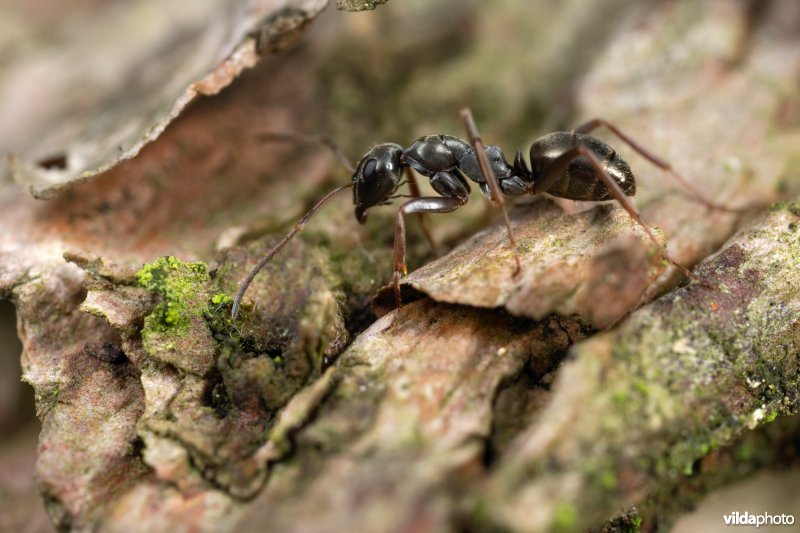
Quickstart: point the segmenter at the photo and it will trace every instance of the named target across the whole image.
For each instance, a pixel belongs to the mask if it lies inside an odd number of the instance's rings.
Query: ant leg
[[[348,188],[352,187],[352,182],[337,188],[329,192],[310,209],[284,238],[268,252],[268,254],[257,263],[250,272],[238,290],[233,303],[231,314],[231,318],[235,320],[238,314],[242,300],[247,289],[255,277],[285,245],[301,231],[312,216],[332,197],[337,193]]]
[[[343,151],[329,138],[323,135],[282,132],[262,132],[257,135],[258,140],[264,142],[291,142],[297,144],[319,144],[329,149],[352,175],[355,171],[355,167]]]
[[[482,174],[492,193],[492,199],[498,203],[501,208],[509,239],[513,252],[516,264],[514,276],[518,275],[521,271],[521,263],[511,225],[505,205],[504,199],[499,187],[498,183],[485,152],[485,147],[479,134],[470,109],[466,108],[461,110],[460,115],[465,125],[471,143],[478,159]]]
[[[673,168],[670,164],[636,142],[614,125],[603,119],[596,118],[581,125],[572,132],[576,133],[587,134],[600,127],[605,127],[630,147],[654,165],[670,174],[677,181],[690,193],[690,197],[699,203],[711,209],[729,212],[742,212],[747,211],[747,208],[736,208],[716,203],[706,198],[684,177]]]
[[[424,213],[418,213],[418,219],[421,231],[432,252],[437,258],[441,256],[439,248],[434,240],[427,224],[428,220]],[[406,167],[405,170],[410,192],[413,198],[422,198],[421,193],[413,171],[410,167]]]
[[[398,211],[396,221],[394,243],[394,268],[392,284],[394,288],[396,304],[399,309],[402,305],[399,281],[401,276],[407,274],[407,267],[405,261],[406,244],[405,239],[405,225],[404,216],[411,213],[450,213],[466,203],[466,197],[420,197],[404,203]]]
[[[568,150],[551,162],[541,175],[539,183],[552,185],[565,171],[571,162],[582,156],[586,157],[598,173],[598,178],[605,185],[609,192],[622,206],[628,213],[645,231],[649,237],[657,246],[662,256],[669,262],[690,278],[697,280],[696,276],[687,268],[673,259],[666,249],[658,240],[652,232],[650,228],[619,186],[609,174],[594,152],[585,146],[577,145]],[[547,190],[537,187],[533,194]]]

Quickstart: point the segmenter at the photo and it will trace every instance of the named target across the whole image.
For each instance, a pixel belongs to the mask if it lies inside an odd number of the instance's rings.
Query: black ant
[[[238,290],[232,309],[232,318],[236,318],[245,292],[257,273],[299,232],[322,205],[338,192],[352,187],[356,218],[363,225],[370,207],[387,204],[397,197],[398,188],[405,183],[402,177],[405,172],[412,198],[399,207],[395,224],[393,285],[397,307],[401,307],[400,278],[407,273],[405,258],[405,214],[444,213],[453,211],[467,203],[470,191],[469,180],[476,183],[485,197],[500,204],[516,263],[515,276],[522,268],[502,195],[517,196],[544,193],[567,199],[593,202],[617,200],[657,245],[663,257],[689,277],[693,277],[690,271],[672,258],[656,237],[627,197],[635,194],[636,188],[634,176],[629,166],[613,148],[588,133],[600,127],[606,127],[622,141],[656,166],[669,172],[687,188],[698,201],[710,208],[731,211],[739,210],[713,203],[705,199],[667,163],[638,144],[612,124],[602,119],[593,119],[570,132],[558,131],[540,137],[530,147],[530,170],[518,149],[512,166],[497,146],[484,146],[469,109],[460,111],[471,142],[447,135],[422,136],[408,148],[392,143],[379,144],[365,154],[354,169],[339,148],[325,137],[265,134],[264,139],[295,140],[321,142],[333,150],[352,174],[352,182],[334,189],[309,210],[295,226],[251,271]],[[421,197],[412,170],[430,179],[431,187],[441,196]],[[425,228],[426,239],[431,240]]]

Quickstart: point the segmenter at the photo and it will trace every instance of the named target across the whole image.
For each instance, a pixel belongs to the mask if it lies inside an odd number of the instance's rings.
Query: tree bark
[[[268,57],[219,95],[196,102],[137,156],[42,203],[7,185],[2,191],[0,258],[0,293],[16,304],[23,349],[23,378],[34,387],[42,427],[36,468],[39,487],[56,527],[77,530],[408,530],[501,529],[539,531],[598,528],[616,516],[616,526],[661,527],[675,516],[647,505],[697,482],[701,463],[797,412],[800,345],[800,190],[796,151],[800,129],[798,63],[797,7],[773,2],[760,11],[729,2],[604,2],[551,4],[390,3],[354,22],[340,13],[284,57]],[[609,132],[598,133],[630,161],[638,180],[637,206],[673,257],[694,269],[695,280],[683,280],[634,221],[613,202],[580,212],[545,197],[516,204],[510,212],[524,271],[517,277],[503,225],[476,230],[482,217],[478,200],[447,217],[431,217],[436,238],[456,248],[437,260],[410,236],[412,273],[403,280],[404,307],[391,311],[379,290],[390,279],[393,210],[373,210],[365,229],[355,223],[347,197],[336,198],[253,282],[238,320],[230,320],[231,297],[250,268],[325,191],[349,180],[322,148],[256,144],[264,131],[304,131],[329,135],[351,156],[380,141],[408,143],[421,134],[460,134],[457,111],[469,101],[489,145],[525,147],[540,134],[602,116],[666,160],[706,197],[742,210],[710,210]]]

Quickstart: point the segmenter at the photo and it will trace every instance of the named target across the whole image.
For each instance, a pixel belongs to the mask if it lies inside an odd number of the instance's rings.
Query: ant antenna
[[[257,135],[258,140],[264,142],[291,142],[297,144],[319,144],[331,150],[347,170],[353,175],[355,167],[339,146],[326,136],[315,134],[294,133],[286,132],[262,132]]]
[[[331,198],[337,193],[353,186],[352,182],[336,188],[328,193],[311,208],[300,220],[294,227],[278,244],[274,246],[264,258],[260,260],[250,272],[245,280],[241,285],[235,297],[232,308],[231,314],[231,318],[235,320],[239,312],[244,295],[252,281],[256,276],[286,244],[301,231],[312,216]]]

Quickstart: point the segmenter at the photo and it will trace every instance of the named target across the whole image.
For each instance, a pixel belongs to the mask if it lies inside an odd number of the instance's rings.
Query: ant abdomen
[[[605,143],[589,135],[570,132],[559,131],[548,134],[536,140],[530,147],[530,159],[533,176],[542,176],[555,160],[579,146],[587,148],[595,154],[606,170],[626,195],[633,196],[636,190],[635,179],[629,166],[614,149]],[[562,198],[586,201],[600,201],[614,199],[611,193],[599,178],[598,171],[585,155],[573,158],[559,178],[543,192]]]
[[[508,163],[499,147],[483,145],[469,109],[461,112],[471,142],[448,135],[432,135],[421,137],[408,148],[394,143],[379,144],[367,152],[355,168],[337,147],[324,136],[288,136],[302,141],[315,140],[331,148],[352,173],[351,181],[331,191],[312,207],[278,244],[253,267],[236,294],[231,314],[236,317],[246,290],[257,274],[305,225],[312,216],[336,193],[352,187],[356,218],[361,223],[365,223],[367,210],[374,206],[387,204],[399,196],[397,189],[407,181],[411,198],[404,202],[398,211],[395,223],[393,284],[397,306],[401,305],[400,280],[407,270],[405,260],[405,217],[412,214],[452,212],[467,203],[470,190],[469,181],[478,184],[484,196],[504,206],[503,196],[535,195],[542,193],[573,200],[592,201],[616,200],[644,230],[666,259],[689,277],[692,273],[672,258],[627,198],[635,194],[636,186],[630,166],[608,145],[587,133],[604,126],[640,155],[658,167],[669,172],[691,191],[696,199],[710,208],[732,210],[703,198],[666,162],[642,147],[612,124],[602,119],[593,119],[571,132],[556,132],[540,137],[530,148],[530,171],[518,149],[512,165]],[[509,217],[503,207],[504,221],[516,264],[515,275],[522,269]],[[431,187],[438,196],[422,196],[416,183],[413,170],[430,179]],[[432,240],[423,226],[427,240]]]

